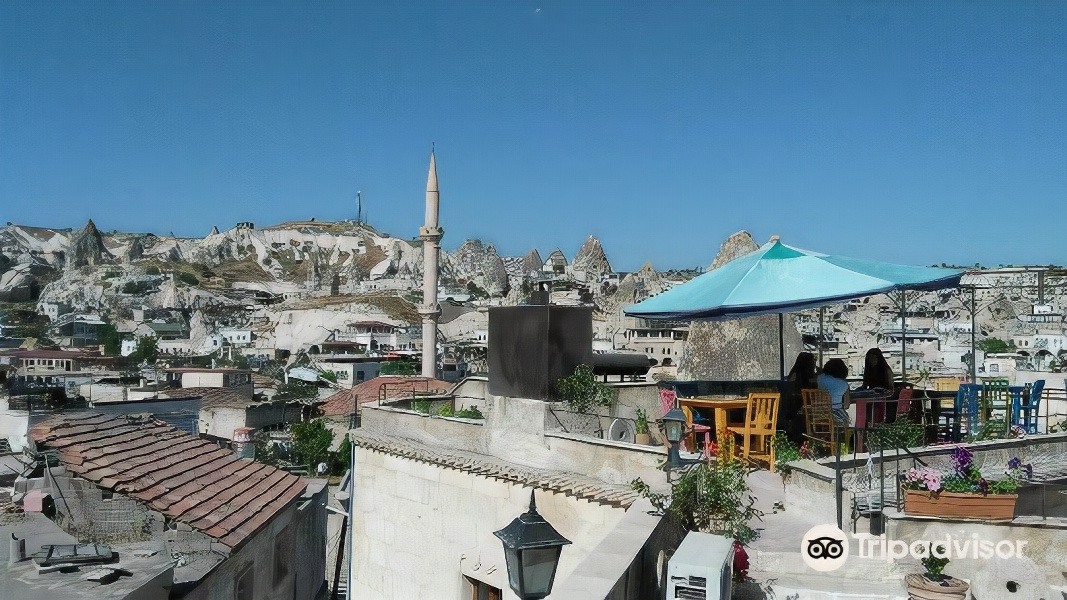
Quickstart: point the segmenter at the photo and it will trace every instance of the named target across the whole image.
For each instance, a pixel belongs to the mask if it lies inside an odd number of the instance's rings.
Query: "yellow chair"
[[[826,390],[819,388],[814,389],[805,389],[801,390],[802,400],[802,407],[815,406],[823,406],[830,407],[831,401],[829,394]]]
[[[775,433],[780,401],[780,393],[751,393],[748,397],[746,412],[746,421],[743,427],[737,428],[728,428],[731,433],[742,437],[741,454],[744,459],[761,458],[768,460],[770,469],[773,473],[775,469],[775,455],[773,441]]]
[[[958,392],[960,385],[960,379],[953,377],[938,377],[933,380],[936,391],[940,392],[944,391],[951,392]]]

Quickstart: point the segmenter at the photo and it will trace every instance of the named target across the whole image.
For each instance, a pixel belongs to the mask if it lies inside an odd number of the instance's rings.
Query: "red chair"
[[[912,398],[914,393],[913,388],[905,387],[899,391],[896,413],[898,419],[902,417],[907,418],[910,412]]]

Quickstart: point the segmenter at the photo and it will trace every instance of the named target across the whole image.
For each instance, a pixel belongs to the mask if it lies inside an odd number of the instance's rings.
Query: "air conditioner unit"
[[[695,532],[690,532],[686,537],[670,559],[667,566],[666,589],[666,600],[730,600],[732,591],[733,540],[724,536]]]

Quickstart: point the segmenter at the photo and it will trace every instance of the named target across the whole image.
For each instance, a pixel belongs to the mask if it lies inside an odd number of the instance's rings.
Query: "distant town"
[[[1053,265],[966,270],[957,286],[935,291],[893,291],[786,314],[714,321],[658,320],[627,316],[624,311],[760,249],[760,241],[738,231],[693,270],[616,272],[599,240],[590,235],[573,258],[549,248],[507,258],[477,239],[442,252],[436,170],[431,158],[425,223],[406,237],[391,237],[358,218],[340,222],[238,223],[195,239],[100,230],[92,220],[78,231],[8,224],[0,234],[0,531],[10,544],[3,597],[52,599],[51,589],[75,598],[501,598],[521,591],[509,552],[522,550],[523,523],[548,519],[539,544],[558,544],[547,585],[555,598],[740,598],[763,589],[810,598],[842,589],[864,598],[899,598],[913,565],[857,557],[837,576],[814,577],[796,547],[808,526],[823,522],[900,536],[927,532],[905,503],[901,467],[947,460],[945,442],[1009,443],[1031,434],[1026,466],[1060,478],[1065,412],[1067,270]],[[887,382],[897,421],[855,426],[845,438],[819,425],[816,400],[786,410],[785,398],[802,390],[785,372],[807,352],[822,366],[839,358],[858,385],[871,349],[878,349],[897,380]],[[725,504],[678,513],[686,477],[725,477]],[[1035,545],[1050,531],[1021,524],[1067,518],[1060,503],[1038,504],[1021,495],[1015,521]],[[993,399],[980,420],[963,392],[991,380],[1016,396],[997,422]],[[1055,579],[1053,560],[1031,557],[1030,567]],[[1003,456],[993,446],[979,446],[989,469]],[[978,586],[983,572],[973,564],[960,573]],[[876,455],[886,474],[863,480]],[[729,409],[745,412],[739,426],[728,421]],[[887,439],[898,458],[886,463]]]

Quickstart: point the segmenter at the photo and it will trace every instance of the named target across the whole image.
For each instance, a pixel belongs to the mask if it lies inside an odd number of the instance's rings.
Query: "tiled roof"
[[[412,398],[415,393],[445,393],[452,387],[452,383],[430,378],[413,376],[379,376],[361,383],[350,389],[341,391],[329,397],[321,407],[325,416],[337,416],[350,415],[354,409],[355,405],[378,400],[381,386],[387,383],[386,392],[386,399]]]
[[[596,479],[570,472],[525,467],[502,461],[490,456],[450,449],[433,448],[412,440],[402,439],[365,429],[356,429],[350,433],[356,445],[369,450],[458,470],[522,485],[572,496],[601,504],[627,508],[641,496],[629,486],[609,484]]]
[[[254,398],[252,394],[253,388],[249,385],[224,388],[207,387],[172,388],[160,393],[161,397],[173,399],[180,398],[201,397],[201,408],[219,408],[223,407],[236,408],[243,408],[263,401],[262,397]]]
[[[69,471],[100,486],[143,502],[152,509],[209,535],[231,549],[240,546],[305,491],[308,481],[268,465],[236,458],[232,452],[175,429],[161,421],[133,417],[83,413],[63,415],[32,426],[30,434],[39,446],[58,450],[59,459]]]

